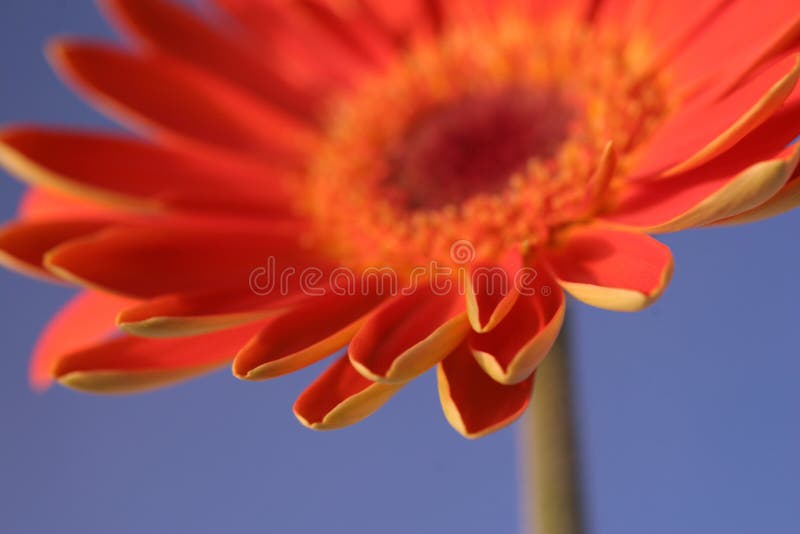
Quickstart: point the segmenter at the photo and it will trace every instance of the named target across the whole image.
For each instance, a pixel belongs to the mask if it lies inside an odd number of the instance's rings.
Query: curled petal
[[[473,439],[485,436],[510,424],[525,412],[529,404],[533,390],[533,375],[515,385],[502,385],[490,378],[476,362],[466,344],[462,344],[438,365],[437,371],[439,395],[444,414],[452,427],[466,438]]]
[[[354,367],[368,379],[381,382],[400,383],[408,381],[428,370],[443,358],[464,339],[469,329],[468,320],[456,295],[436,295],[428,288],[420,288],[410,295],[399,295],[386,302],[371,314],[351,342],[349,350],[349,357]]]
[[[469,338],[469,346],[474,356],[484,371],[496,381],[503,384],[515,384],[526,380],[535,370],[551,349],[559,334],[564,320],[565,310],[565,301],[563,293],[558,286],[546,295],[541,294],[520,297],[510,312],[498,326],[489,333],[482,334],[472,333]]]
[[[522,257],[518,251],[513,251],[505,261],[498,264],[488,263],[476,263],[472,265],[466,274],[466,306],[468,317],[473,329],[477,332],[489,332],[498,325],[513,306],[519,295],[518,291],[513,287],[516,274],[522,266]]]
[[[400,385],[377,383],[365,378],[352,367],[347,356],[341,358],[329,368],[300,395],[294,406],[294,414],[303,425],[315,430],[332,430],[355,424],[372,414],[384,404],[400,389]]]
[[[618,311],[637,311],[647,307],[660,297],[671,279],[673,263],[669,248],[645,234],[622,231],[593,226],[568,231],[563,245],[547,255],[546,260],[561,286],[575,298],[593,306]]]

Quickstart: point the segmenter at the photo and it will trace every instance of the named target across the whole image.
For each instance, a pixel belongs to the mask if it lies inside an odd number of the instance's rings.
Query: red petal
[[[58,357],[53,373],[60,383],[70,388],[93,393],[114,394],[140,392],[179,382],[217,369],[231,361],[238,350],[261,326],[257,324],[200,336],[172,339],[151,339],[124,337],[109,341]]]
[[[123,220],[126,215],[117,210],[99,205],[80,198],[67,196],[63,194],[36,187],[26,191],[18,206],[18,218],[25,221],[64,219],[92,219],[103,218]]]
[[[521,254],[517,251],[513,251],[505,261],[499,264],[485,263],[476,263],[470,266],[466,279],[466,307],[472,328],[477,332],[487,332],[495,328],[510,310],[516,301],[519,294],[515,286],[516,275],[523,266]]]
[[[290,373],[312,364],[334,353],[348,344],[363,322],[364,316],[382,300],[374,295],[343,296],[329,294],[324,296],[310,297],[293,309],[269,321],[262,331],[241,350],[234,361],[234,374],[242,378],[253,380],[267,379]]]
[[[285,110],[290,110],[298,117],[315,122],[315,112],[319,103],[315,104],[311,94],[303,94],[299,87],[294,87],[277,71],[251,51],[246,45],[228,37],[192,12],[175,3],[161,0],[104,0],[111,16],[121,27],[153,49],[178,57],[242,88]]]
[[[117,318],[119,327],[130,334],[142,337],[177,337],[211,332],[260,320],[282,312],[294,305],[303,297],[295,293],[286,293],[277,290],[271,294],[262,295],[249,290],[242,291],[209,291],[168,295],[146,301],[121,311]]]
[[[342,357],[330,367],[301,394],[294,405],[294,413],[303,425],[316,430],[332,430],[357,423],[372,414],[384,404],[399,390],[401,386],[374,382],[365,378],[352,367],[347,357]]]
[[[516,385],[502,385],[491,379],[476,362],[466,344],[462,344],[439,365],[437,371],[440,400],[447,420],[459,433],[470,439],[479,438],[509,425],[525,412],[529,404],[533,390],[533,376]]]
[[[639,163],[631,175],[647,176],[669,170],[670,175],[697,167],[729,149],[777,112],[791,94],[800,76],[800,63],[794,58],[789,58],[775,65],[735,92],[720,101],[701,100],[689,105],[669,120],[650,138]]]
[[[693,34],[693,39],[688,40],[671,62],[670,68],[678,79],[695,87],[709,84],[724,90],[744,74],[753,71],[753,66],[764,60],[770,60],[770,52],[779,53],[788,47],[775,47],[783,38],[786,46],[791,40],[791,31],[798,21],[797,7],[790,2],[761,2],[754,0],[738,0],[726,3],[725,7],[716,10],[715,17],[707,22],[700,31]],[[695,3],[682,9],[671,3],[664,3],[663,11],[676,11],[679,16],[697,9]]]
[[[798,166],[785,186],[775,195],[766,202],[752,209],[730,218],[724,219],[714,224],[725,225],[729,225],[742,224],[759,221],[768,218],[774,217],[794,209],[800,206],[800,166]]]
[[[285,212],[287,194],[277,172],[265,166],[255,166],[214,158],[204,158],[163,148],[131,139],[104,134],[94,134],[33,128],[17,128],[4,131],[0,136],[0,162],[26,182],[121,207],[152,211],[169,202],[183,206],[209,207],[212,198],[215,206],[224,206],[239,213],[248,210],[261,214],[279,214]]]
[[[115,331],[115,316],[121,308],[131,305],[133,301],[107,294],[91,292],[86,292],[76,297],[61,310],[51,321],[40,337],[30,362],[30,380],[33,387],[39,390],[46,389],[52,383],[55,367],[60,357],[99,342]]]
[[[482,334],[474,333],[470,335],[469,344],[471,351],[485,372],[498,382],[505,384],[513,384],[521,382],[529,377],[548,353],[556,340],[564,320],[565,308],[564,294],[549,277],[542,273],[542,278],[547,280],[536,285],[540,288],[536,295],[520,297],[511,311],[495,329],[488,333]]]
[[[780,138],[758,135],[760,128],[739,146],[725,155],[699,168],[660,180],[641,182],[630,187],[613,213],[602,216],[608,221],[635,227],[654,233],[670,232],[707,225],[750,210],[762,204],[779,192],[796,167],[800,152],[795,148],[786,149],[770,155],[766,161],[759,161],[761,152],[771,148]]]
[[[72,240],[87,237],[113,224],[107,221],[83,219],[85,220],[51,220],[13,224],[0,228],[0,263],[12,269],[31,275],[52,278],[52,274],[43,265],[45,255],[51,250]]]
[[[373,66],[362,54],[356,55],[335,36],[326,31],[322,31],[316,22],[308,17],[299,2],[277,4],[269,2],[253,2],[249,0],[215,0],[219,7],[230,15],[249,34],[251,46],[255,47],[278,71],[287,73],[290,78],[313,86],[334,89],[341,85],[349,85]],[[351,9],[355,3],[337,3],[336,7]]]
[[[50,252],[46,259],[47,267],[63,278],[109,291],[142,298],[151,298],[165,294],[220,290],[245,291],[249,289],[254,270],[263,266],[270,256],[277,258],[276,273],[281,273],[286,267],[302,267],[317,259],[306,256],[295,247],[297,228],[235,224],[226,225],[223,221],[187,224],[166,220],[160,222],[153,219],[152,224],[111,228],[87,238],[73,241]]]
[[[399,295],[386,302],[372,313],[352,341],[349,351],[350,360],[357,370],[370,380],[392,382],[407,382],[432,367],[457,346],[466,335],[469,329],[468,321],[456,295],[437,295],[426,285],[410,295]]]
[[[591,305],[617,311],[637,311],[653,303],[664,291],[671,277],[673,265],[669,248],[647,235],[590,226],[570,231],[565,238],[564,245],[548,253],[546,260],[562,287],[579,300]]]
[[[181,143],[188,143],[190,148],[208,150],[210,146],[246,153],[256,157],[287,161],[310,142],[309,135],[294,123],[278,115],[234,88],[193,68],[158,55],[135,56],[106,46],[75,43],[60,43],[50,49],[51,59],[64,75],[109,113],[149,129],[155,129],[166,138]]]

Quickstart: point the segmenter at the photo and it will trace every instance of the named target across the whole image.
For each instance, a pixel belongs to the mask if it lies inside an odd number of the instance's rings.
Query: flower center
[[[344,265],[356,268],[389,266],[401,272],[436,261],[449,265],[451,244],[465,239],[473,243],[480,258],[497,259],[515,245],[530,250],[547,242],[558,229],[593,216],[610,195],[607,180],[598,191],[592,180],[605,147],[612,141],[618,155],[618,167],[624,171],[632,153],[669,109],[662,78],[646,75],[648,52],[643,40],[559,22],[538,26],[526,19],[510,15],[481,25],[470,25],[451,30],[435,40],[418,43],[386,70],[376,73],[334,107],[326,135],[302,184],[301,207],[315,223],[314,239]]]
[[[552,157],[567,137],[572,110],[555,92],[535,92],[518,88],[511,88],[491,94],[468,95],[455,102],[446,104],[417,119],[390,158],[390,170],[384,187],[392,190],[408,210],[437,209],[452,204],[459,204],[476,194],[497,194],[507,187],[510,176],[523,171],[528,161],[535,158],[544,159]]]

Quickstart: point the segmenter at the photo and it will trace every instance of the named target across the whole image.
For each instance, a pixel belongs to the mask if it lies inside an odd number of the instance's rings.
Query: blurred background
[[[246,533],[517,533],[522,503],[518,497],[517,428],[511,428],[476,442],[465,441],[449,427],[441,414],[432,373],[414,382],[373,418],[349,430],[320,434],[302,428],[291,413],[291,403],[318,368],[269,383],[250,384],[237,381],[225,372],[165,391],[134,397],[98,398],[56,388],[43,395],[32,393],[27,384],[27,359],[38,333],[71,292],[0,270],[2,356],[0,366],[0,532],[12,534]],[[598,311],[573,303],[571,318],[588,518],[591,533],[797,533],[800,507],[800,401],[798,343],[800,248],[797,241],[800,212],[749,227],[701,231],[665,237],[676,257],[676,275],[667,296],[647,312],[631,315]],[[63,88],[49,70],[40,50],[49,36],[68,34],[113,38],[90,0],[1,0],[0,5],[0,120],[114,128]],[[11,220],[23,186],[4,174],[0,179],[0,219]]]

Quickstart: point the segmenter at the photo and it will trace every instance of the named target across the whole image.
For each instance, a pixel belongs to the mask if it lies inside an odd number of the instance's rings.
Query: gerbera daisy
[[[332,430],[372,414],[407,382],[436,366],[442,407],[449,422],[466,437],[479,437],[511,423],[528,407],[537,366],[550,350],[564,321],[565,291],[580,301],[617,311],[639,311],[661,296],[673,271],[670,250],[649,234],[753,221],[789,210],[800,201],[799,149],[788,146],[799,130],[800,18],[793,3],[780,0],[562,0],[406,0],[216,0],[208,17],[165,0],[107,0],[102,6],[131,42],[125,46],[61,39],[47,49],[57,71],[92,103],[136,132],[137,136],[23,126],[4,129],[0,154],[3,166],[31,185],[16,220],[0,233],[0,258],[13,269],[86,288],[52,322],[34,352],[30,380],[39,389],[55,380],[68,387],[98,393],[122,393],[162,386],[230,365],[238,378],[261,381],[301,369],[348,348],[295,402],[295,415],[310,428]],[[535,282],[497,287],[497,272],[507,280]]]

